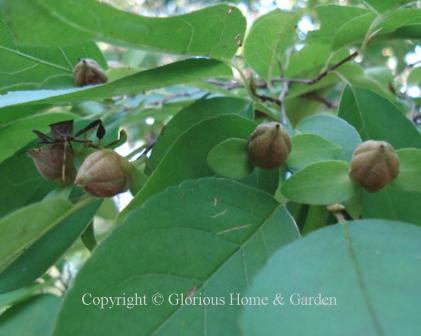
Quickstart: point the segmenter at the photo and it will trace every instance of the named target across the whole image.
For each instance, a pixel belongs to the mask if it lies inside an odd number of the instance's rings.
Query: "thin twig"
[[[145,156],[151,151],[155,144],[155,141],[151,143],[152,144],[147,145],[141,153],[139,157],[135,160],[139,160]]]
[[[256,91],[253,95],[263,102],[268,101],[273,103],[279,106],[283,105],[282,104],[281,100],[275,98],[270,96],[259,94]]]
[[[285,81],[283,84],[283,87],[279,96],[280,106],[281,122],[283,125],[287,125],[288,123],[288,119],[285,106],[285,99],[289,92],[289,86],[290,82],[289,81]]]
[[[345,208],[342,204],[335,203],[335,204],[328,205],[327,207],[326,207],[328,211],[332,213],[333,216],[337,219],[338,223],[346,222],[346,219],[344,214]]]
[[[325,98],[319,95],[315,92],[310,92],[303,94],[303,97],[307,99],[316,101],[321,103],[330,109],[336,109],[337,107],[337,105],[331,102]]]
[[[289,82],[291,84],[297,83],[298,84],[305,84],[310,85],[314,84],[318,82],[328,75],[330,74],[342,65],[350,61],[359,55],[358,51],[354,51],[353,53],[349,54],[349,55],[338,62],[330,66],[325,70],[315,77],[311,79],[297,78],[293,78],[277,77],[272,80],[273,81]]]
[[[421,60],[419,60],[415,62],[407,65],[407,68],[413,68],[420,64],[421,64]]]
[[[269,85],[265,82],[256,82],[250,81],[249,85],[247,85],[248,82],[241,70],[234,63],[233,65],[239,72],[243,83],[237,81],[225,82],[217,80],[208,80],[207,82],[221,87],[228,90],[244,87],[248,90],[251,96],[256,98],[262,102],[270,102],[279,106],[281,115],[281,123],[285,125],[288,121],[284,102],[289,92],[290,85],[295,84],[302,84],[311,85],[320,81],[344,64],[352,60],[359,55],[359,51],[354,51],[343,59],[330,66],[313,78],[308,79],[302,78],[295,78],[277,77],[272,79],[271,83],[281,82],[284,84],[278,99],[270,96],[258,93],[256,89],[267,89]],[[327,108],[336,108],[336,106],[324,98],[310,92],[304,95],[307,99],[312,99],[324,104]]]
[[[199,91],[190,92],[186,92],[182,93],[172,94],[163,98],[163,99],[157,101],[150,104],[149,106],[161,106],[173,100],[175,100],[179,98],[190,97],[191,97],[201,92],[201,90],[197,90]]]

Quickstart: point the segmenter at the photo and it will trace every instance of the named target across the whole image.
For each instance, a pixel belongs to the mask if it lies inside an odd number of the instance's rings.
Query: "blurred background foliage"
[[[114,116],[116,120],[123,120],[129,132],[129,140],[142,138],[145,142],[151,142],[156,138],[164,124],[181,108],[198,98],[208,93],[209,87],[204,87],[202,91],[196,87],[191,87],[183,85],[128,97],[121,97],[115,100],[108,105],[97,103],[84,103],[74,107],[74,111],[97,115]],[[421,59],[421,47],[408,40],[398,40],[376,41],[364,52],[364,60],[360,57],[356,59],[358,63],[364,62],[365,73],[382,85],[393,84],[395,90],[410,107],[413,113],[417,114],[419,109],[418,102],[421,96],[421,91],[417,82],[408,83],[407,79],[413,68],[417,66]],[[305,44],[309,32],[320,28],[320,22],[315,9],[318,5],[329,4],[347,5],[365,7],[360,0],[341,0],[337,1],[319,0],[273,0],[251,1],[233,1],[229,2],[239,7],[247,19],[249,29],[256,18],[277,8],[286,11],[292,11],[301,10],[302,16],[298,23],[297,38],[292,53],[301,50]],[[128,72],[149,69],[181,59],[185,57],[117,47],[103,43],[99,43],[111,69],[109,71],[111,78],[116,78]],[[147,16],[168,16],[186,13],[215,4],[227,2],[223,1],[149,0],[106,0],[112,5],[120,9]],[[305,104],[301,104],[303,99],[289,102],[289,110],[300,105],[305,114],[301,115],[294,114],[292,122],[296,122],[306,115],[315,113],[327,108],[327,112],[332,112],[330,107],[315,103],[309,97],[305,97]],[[329,91],[329,100],[336,101],[341,90],[339,86],[338,90]],[[235,61],[244,66],[244,62],[242,58],[242,50],[239,50]],[[246,95],[245,90],[232,91],[237,95]],[[122,119],[121,114],[130,114],[129,118]],[[215,96],[218,90],[213,87]],[[416,6],[417,2],[412,2],[412,6]]]

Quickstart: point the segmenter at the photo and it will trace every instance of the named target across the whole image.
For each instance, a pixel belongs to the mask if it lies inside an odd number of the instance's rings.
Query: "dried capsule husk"
[[[33,160],[38,171],[45,179],[54,181],[65,185],[73,183],[76,175],[76,170],[74,165],[73,152],[67,145],[65,150],[65,144],[59,143],[61,144],[45,145],[39,148],[29,150],[28,154]]]
[[[249,158],[253,165],[266,169],[270,169],[279,168],[286,160],[291,150],[291,141],[289,136],[281,127],[280,123],[274,122],[270,122],[259,125],[250,136],[248,147]]]
[[[83,59],[74,67],[74,81],[77,86],[93,85],[98,84],[107,83],[108,79],[105,73],[101,68],[97,62],[91,59]]]
[[[392,146],[388,143],[384,141],[377,141],[369,140],[359,145],[353,153],[349,175],[353,181],[370,192],[375,192],[381,189],[385,186],[393,181],[399,174],[399,159]]]
[[[110,149],[101,149],[87,156],[80,168],[76,177],[75,184],[84,188],[89,193],[98,197],[111,197],[127,190],[128,189],[130,164],[126,159]]]

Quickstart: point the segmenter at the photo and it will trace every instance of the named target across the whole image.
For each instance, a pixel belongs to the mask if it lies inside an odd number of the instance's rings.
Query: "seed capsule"
[[[80,168],[76,177],[75,184],[82,187],[91,194],[98,197],[112,197],[119,193],[126,191],[128,187],[129,177],[129,168],[130,164],[126,159],[110,149],[101,149],[87,156]]]
[[[349,174],[352,180],[370,192],[375,192],[381,189],[386,185],[390,183],[398,176],[399,170],[399,159],[393,148],[388,142],[369,140],[359,145],[353,153]]]
[[[67,147],[65,152],[63,144],[54,144],[52,145],[46,145],[40,148],[28,150],[28,154],[33,160],[38,171],[45,179],[55,181],[64,184],[71,184],[74,180],[76,173],[73,161],[73,152]]]
[[[289,135],[284,131],[279,123],[275,122],[270,122],[259,125],[250,136],[248,148],[249,154],[249,158],[253,165],[261,168],[268,169],[279,168],[287,158],[291,150],[291,141]]]
[[[74,81],[77,86],[81,86],[98,84],[107,83],[108,79],[105,73],[101,68],[97,62],[91,59],[83,59],[74,67]]]

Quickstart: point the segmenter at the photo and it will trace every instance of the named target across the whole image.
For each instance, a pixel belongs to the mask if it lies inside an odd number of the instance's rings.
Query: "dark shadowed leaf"
[[[253,169],[248,157],[248,141],[244,139],[231,138],[221,142],[211,149],[207,157],[208,164],[215,173],[221,176],[236,179],[243,179],[252,173]]]
[[[387,99],[371,91],[354,86],[348,86],[343,93],[339,110],[339,116],[355,127],[360,134],[363,140],[383,140],[388,142],[397,149],[408,147],[412,147],[421,148],[421,136],[414,126],[402,113],[396,106]]]
[[[400,163],[399,168],[399,174],[397,178],[393,182],[396,186],[404,190],[409,191],[415,191],[421,193],[421,150],[417,149],[407,148],[409,149],[402,149],[397,151],[399,158]]]
[[[412,192],[403,190],[396,185],[392,184],[375,193],[362,192],[362,214],[363,218],[380,218],[404,221],[416,224],[421,226],[421,192]]]
[[[0,316],[0,336],[41,336],[52,336],[56,318],[62,303],[62,299],[56,296],[49,294],[45,294],[35,296],[8,309],[5,313]]]
[[[43,274],[50,266],[54,264],[61,255],[70,247],[86,228],[92,220],[95,213],[101,203],[101,200],[92,201],[82,203],[75,206],[50,230],[32,245],[25,250],[13,263],[0,273],[0,293],[17,289],[30,283]]]
[[[57,187],[57,184],[46,180],[39,174],[34,165],[31,158],[24,153],[11,157],[0,164],[0,183],[2,192],[0,194],[0,218],[13,211],[19,208],[39,201],[53,189]]]
[[[70,203],[63,199],[53,198],[22,208],[18,211],[14,212],[0,220],[0,235],[3,241],[0,247],[0,271],[2,271],[22,254],[30,246],[52,228],[72,207]]]

